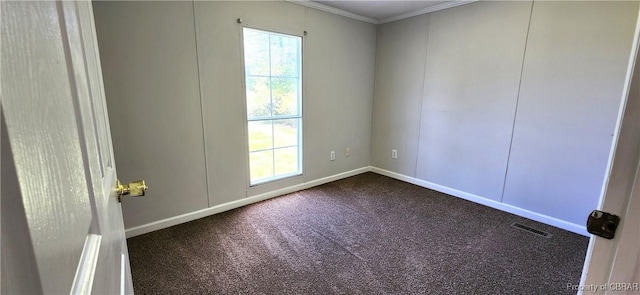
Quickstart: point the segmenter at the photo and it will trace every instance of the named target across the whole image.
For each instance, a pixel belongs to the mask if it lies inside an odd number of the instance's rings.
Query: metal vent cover
[[[516,222],[515,222],[511,224],[512,227],[534,234],[541,237],[547,238],[551,238],[552,234],[551,234],[547,232],[530,227]]]

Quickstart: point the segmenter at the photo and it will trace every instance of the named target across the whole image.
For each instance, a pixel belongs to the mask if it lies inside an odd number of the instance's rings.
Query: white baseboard
[[[576,224],[545,215],[503,203],[451,188],[390,171],[375,167],[370,167],[370,171],[393,178],[427,188],[457,197],[493,208],[527,218],[556,227],[585,236],[590,237],[590,234],[586,231],[586,227],[581,225]]]
[[[218,205],[208,208],[180,215],[138,226],[126,229],[125,233],[127,238],[136,236],[176,225],[240,207],[275,197],[309,188],[338,180],[370,171],[370,167],[364,167],[341,173],[315,180],[295,185],[261,194]]]
[[[451,188],[372,166],[368,166],[303,183],[226,203],[200,210],[176,216],[146,224],[126,229],[126,237],[129,238],[201,218],[279,196],[313,187],[370,171],[376,173],[450,195],[503,211],[527,218],[579,234],[589,237],[590,235],[586,230],[585,226],[579,225],[510,205]]]

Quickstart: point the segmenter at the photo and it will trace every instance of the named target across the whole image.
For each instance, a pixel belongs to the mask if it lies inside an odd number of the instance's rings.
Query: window
[[[250,178],[251,185],[302,174],[302,103],[301,99],[302,89],[302,41],[301,37],[245,28],[243,29],[245,84],[246,96]]]

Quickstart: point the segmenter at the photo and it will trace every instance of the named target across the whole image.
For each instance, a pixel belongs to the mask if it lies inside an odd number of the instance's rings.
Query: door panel
[[[92,186],[95,199],[94,203],[96,212],[94,222],[97,226],[96,233],[102,237],[99,249],[93,289],[93,293],[115,294],[124,290],[132,290],[130,276],[126,276],[126,270],[129,264],[120,203],[118,202],[114,187],[117,178],[112,151],[106,105],[93,18],[93,13],[90,2],[79,1],[77,2],[65,2],[65,5],[74,6],[77,12],[77,20],[81,38],[80,42],[72,42],[84,56],[80,59],[84,63],[75,68],[83,73],[76,73],[78,80],[84,80],[88,86],[87,99],[80,99],[81,111],[87,148],[89,170],[91,174]]]
[[[0,147],[2,161],[0,205],[1,229],[1,251],[2,255],[1,287],[0,294],[11,294],[14,289],[26,294],[43,294],[41,285],[39,281],[39,275],[33,251],[31,239],[21,198],[19,183],[17,177],[5,121],[3,116],[0,123],[1,133]],[[3,255],[10,252],[12,255]],[[6,271],[9,267],[12,271]]]
[[[635,292],[639,292],[637,284],[640,284],[640,252],[638,244],[640,240],[640,231],[637,227],[640,222],[640,194],[640,175],[637,173],[631,196],[626,213],[621,225],[618,230],[619,240],[616,253],[613,263],[609,280],[610,283],[636,283]],[[640,164],[635,170],[640,172]],[[615,290],[611,290],[611,293],[615,293]]]
[[[70,77],[61,29],[60,19],[56,17],[61,12],[56,2],[2,2],[2,74],[2,104],[26,216],[42,288],[47,293],[69,293],[89,228],[93,218],[85,175],[85,170],[74,105]]]
[[[89,1],[65,2],[2,2],[2,108],[21,196],[21,205],[24,209],[31,245],[21,250],[23,256],[34,256],[39,276],[30,278],[32,285],[40,286],[43,293],[106,294],[133,293],[120,204],[115,193],[116,176],[91,6]],[[2,288],[5,293],[20,293],[19,289],[14,290]],[[3,273],[7,267],[12,271],[14,265],[3,265]],[[2,252],[3,257],[16,254]]]

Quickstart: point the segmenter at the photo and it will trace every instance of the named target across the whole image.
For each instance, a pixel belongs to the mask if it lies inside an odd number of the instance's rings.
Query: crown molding
[[[307,7],[316,9],[330,13],[377,25],[395,21],[420,15],[458,6],[479,1],[480,0],[461,0],[451,1],[428,7],[418,10],[392,17],[381,20],[376,20],[376,19],[360,15],[344,10],[325,5],[320,3],[309,0],[284,0],[287,2],[298,4]]]
[[[463,0],[461,1],[453,1],[447,2],[432,6],[393,17],[388,18],[378,21],[378,24],[382,24],[394,21],[412,17],[428,13],[446,9],[479,1],[480,0]]]
[[[368,17],[363,16],[356,14],[340,9],[332,7],[319,3],[308,0],[286,0],[284,1],[297,4],[316,9],[330,13],[358,20],[376,25],[380,23],[378,20]]]

